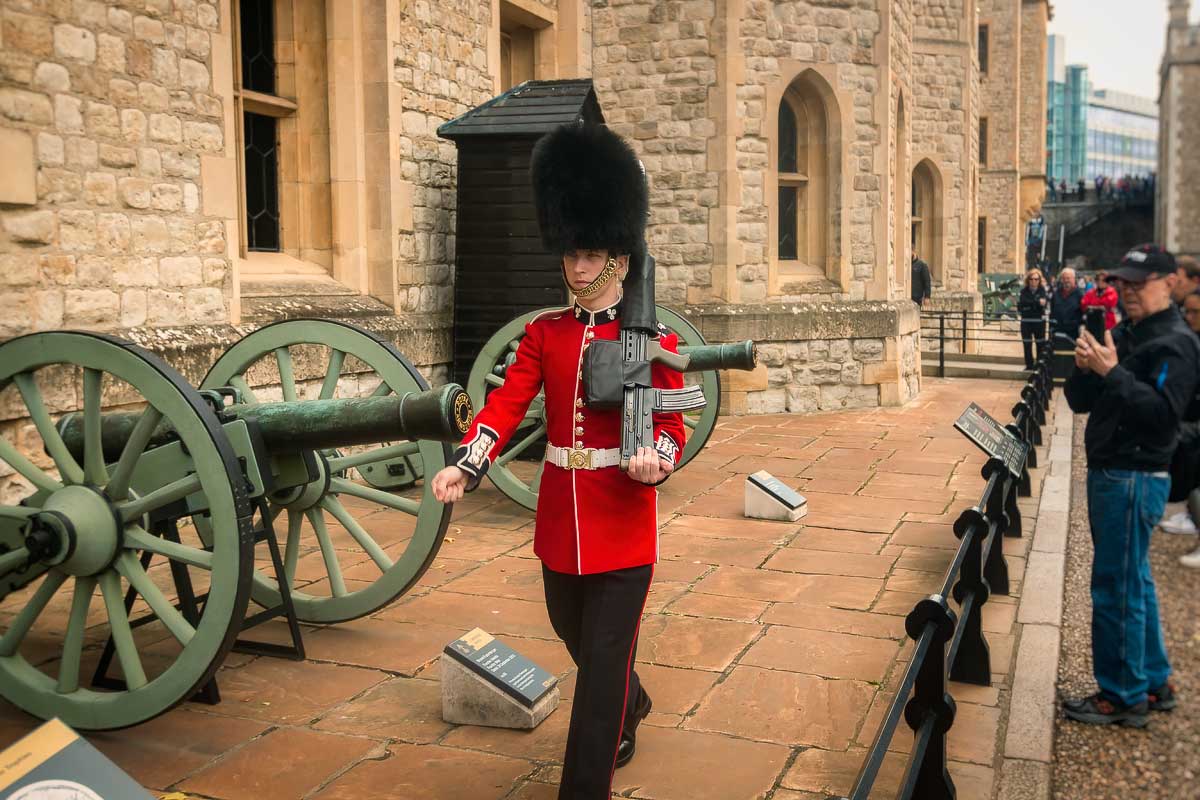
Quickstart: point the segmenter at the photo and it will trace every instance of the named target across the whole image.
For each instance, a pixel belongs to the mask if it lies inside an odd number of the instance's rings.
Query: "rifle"
[[[620,340],[593,340],[584,358],[584,378],[587,405],[592,408],[622,408],[621,439],[621,469],[628,469],[630,459],[642,447],[654,447],[653,413],[703,410],[707,403],[700,386],[692,386],[681,389],[657,389],[652,386],[652,362],[658,362],[680,372],[726,369],[753,370],[756,364],[756,352],[753,342],[692,348],[689,353],[672,353],[663,349],[655,337],[659,331],[655,308],[654,276],[656,263],[643,243],[630,257],[630,270],[625,279]]]

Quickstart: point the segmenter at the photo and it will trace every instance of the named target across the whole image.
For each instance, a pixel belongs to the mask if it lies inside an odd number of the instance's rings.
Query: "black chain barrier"
[[[991,458],[980,471],[986,483],[978,504],[961,512],[953,528],[960,542],[939,591],[918,602],[905,620],[906,634],[915,642],[913,654],[848,797],[841,800],[868,800],[902,715],[914,734],[914,742],[896,800],[954,800],[957,791],[947,769],[947,735],[953,725],[956,707],[947,685],[948,680],[984,686],[991,685],[990,653],[982,621],[982,609],[992,594],[1009,595],[1009,574],[1002,546],[1003,538],[1023,536],[1021,515],[1016,499],[1031,496],[1030,468],[1036,467],[1036,451],[1053,390],[1048,348],[1039,358],[1012,412],[1014,421],[1005,427],[1027,445],[1027,454],[1017,476],[1003,460]],[[952,597],[957,605],[957,614],[947,599]]]

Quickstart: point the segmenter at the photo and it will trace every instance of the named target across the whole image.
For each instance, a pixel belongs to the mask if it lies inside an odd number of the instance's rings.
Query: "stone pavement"
[[[800,800],[847,792],[880,723],[910,651],[902,620],[914,603],[939,586],[957,543],[951,528],[958,511],[976,502],[983,488],[981,455],[951,425],[972,399],[1006,422],[1020,386],[1004,382],[926,379],[921,397],[904,408],[722,419],[706,450],[661,489],[661,556],[642,628],[638,669],[655,702],[633,763],[616,773],[615,793],[650,800]],[[539,564],[532,554],[532,515],[487,486],[458,504],[442,552],[415,592],[367,618],[336,626],[306,628],[307,662],[231,655],[218,675],[224,701],[215,707],[188,703],[142,726],[88,737],[148,788],[226,800],[247,798],[544,800],[553,798],[573,690],[573,665],[551,629],[542,601]],[[438,655],[447,642],[478,625],[562,676],[563,704],[536,731],[522,732],[454,726],[441,722]],[[953,685],[959,714],[949,737],[950,768],[962,798],[990,798],[999,773],[1018,603],[1029,539],[1005,539],[1014,596],[991,598],[984,611],[997,685],[987,688]],[[799,524],[746,520],[741,517],[744,477],[764,468],[806,494],[811,511]],[[892,797],[912,735],[902,724],[875,795]],[[0,746],[31,729],[36,722],[6,704],[0,707]],[[1021,502],[1031,532],[1041,476],[1034,473],[1035,497]],[[366,517],[369,530],[384,530],[395,511]]]

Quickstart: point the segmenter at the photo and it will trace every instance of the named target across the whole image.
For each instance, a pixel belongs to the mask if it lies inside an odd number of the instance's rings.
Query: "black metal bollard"
[[[1000,460],[992,459],[984,467],[982,472],[984,479],[990,479],[992,474],[999,474],[999,479],[996,489],[988,495],[985,501],[985,515],[989,523],[996,525],[995,530],[984,544],[985,549],[983,572],[991,591],[1001,595],[1010,595],[1010,585],[1007,564],[1003,554],[1002,540],[1015,525],[1006,507],[1006,497],[1012,490],[1013,479],[1006,466]],[[1017,537],[1021,535],[1019,515],[1012,535]]]
[[[914,659],[922,657],[916,678],[913,696],[905,707],[905,719],[915,735],[912,759],[905,774],[898,797],[925,800],[956,800],[956,789],[947,769],[946,734],[953,724],[956,706],[946,687],[945,648],[954,631],[956,618],[943,595],[932,595],[919,603],[906,618],[906,633],[918,644],[914,649]]]
[[[955,536],[965,541],[965,555],[959,571],[958,580],[953,589],[953,597],[959,605],[961,616],[950,645],[948,657],[950,679],[983,686],[991,685],[990,652],[982,626],[982,609],[991,592],[983,574],[983,544],[994,533],[995,525],[990,523],[979,507],[973,507],[962,511],[954,526]],[[996,484],[989,482],[989,492]]]
[[[946,332],[945,327],[945,312],[939,312],[939,378],[945,378],[945,336]]]

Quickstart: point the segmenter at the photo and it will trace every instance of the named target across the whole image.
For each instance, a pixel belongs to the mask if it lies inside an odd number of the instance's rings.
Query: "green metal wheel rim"
[[[506,450],[488,470],[487,476],[503,494],[529,510],[536,510],[541,467],[536,470],[533,480],[526,480],[512,471],[503,459],[515,457],[513,451],[532,445],[545,430],[544,407],[544,392],[540,391]],[[487,341],[473,364],[466,387],[475,409],[483,408],[489,386],[501,386],[505,380],[496,374],[495,369],[511,358],[524,334],[525,326],[536,317],[556,309],[546,308],[527,313],[509,322]],[[708,403],[699,414],[686,414],[684,418],[689,432],[679,467],[685,466],[703,447],[715,427],[720,405],[720,389],[718,373],[714,370],[701,373],[697,376]],[[658,321],[679,336],[679,346],[696,346],[707,344],[699,331],[683,317],[660,305],[655,307]]]
[[[121,488],[142,450],[130,447],[118,461],[105,466],[99,442],[99,421],[105,373],[127,383],[147,402],[147,422],[157,413],[169,420],[193,459],[195,478],[181,496],[204,493],[216,531],[210,552],[185,545],[172,546],[142,530],[140,515],[124,523],[115,561],[93,576],[72,576],[51,566],[25,606],[0,636],[0,694],[26,711],[45,720],[57,716],[74,728],[93,730],[121,728],[149,720],[190,696],[214,675],[234,642],[248,603],[252,554],[249,538],[241,534],[251,521],[248,502],[232,488],[241,478],[233,451],[211,409],[180,375],[152,354],[114,337],[68,332],[30,334],[0,345],[0,390],[19,393],[67,488],[78,492],[77,484],[102,488],[108,498],[127,498],[116,503],[118,511],[139,501]],[[82,368],[85,440],[90,430],[96,433],[95,446],[87,445],[81,467],[61,446],[37,384],[25,377],[38,368],[55,365]],[[147,548],[181,564],[209,564],[210,594],[195,629],[188,625],[135,561]],[[176,659],[157,675],[146,677],[122,602],[125,589],[121,578],[141,583],[141,595],[182,647]],[[95,606],[95,586],[102,590],[104,611],[129,688],[111,691],[83,687],[80,660],[89,609]],[[20,644],[49,601],[60,595],[72,597],[56,679],[22,656]],[[55,496],[57,479],[24,459],[10,443],[0,437],[0,458],[40,488],[19,507],[0,507],[0,515],[31,506],[38,509]],[[80,539],[88,535],[87,528],[76,530]],[[142,507],[152,504],[147,494]]]
[[[243,391],[245,402],[256,402],[244,374],[264,357],[274,356],[277,362],[284,358],[284,399],[294,399],[297,391],[290,357],[279,355],[298,345],[323,345],[330,350],[320,397],[336,397],[336,382],[345,357],[352,356],[371,368],[391,391],[401,394],[430,388],[412,364],[391,343],[357,326],[330,320],[301,319],[278,322],[255,331],[231,346],[215,363],[200,386],[206,390],[233,385]],[[423,480],[415,530],[402,555],[384,569],[377,560],[378,574],[369,585],[340,595],[334,587],[342,579],[340,559],[327,539],[318,538],[328,578],[328,593],[309,593],[303,587],[293,588],[292,597],[299,620],[312,623],[334,623],[359,618],[384,607],[411,589],[430,566],[442,543],[453,507],[437,502],[428,481]],[[353,488],[334,478],[312,511],[323,527],[328,520],[344,525],[344,514],[357,522],[356,514],[341,503],[339,496],[355,490],[359,499],[412,514],[414,500],[367,487]],[[441,442],[424,441],[414,444],[429,477],[447,464],[450,449]],[[281,601],[275,576],[254,571],[251,597],[264,607],[273,607]],[[313,516],[290,510],[278,518],[288,523],[276,526],[277,537],[299,537],[303,521],[293,522],[300,513],[313,525]],[[373,546],[379,547],[360,523],[361,532]],[[336,467],[340,456],[334,455],[329,462]]]

